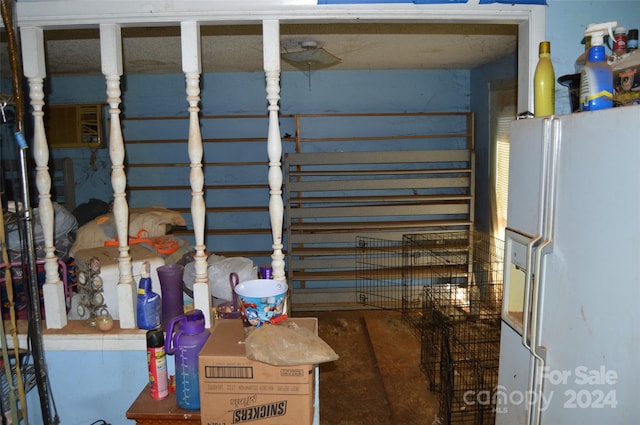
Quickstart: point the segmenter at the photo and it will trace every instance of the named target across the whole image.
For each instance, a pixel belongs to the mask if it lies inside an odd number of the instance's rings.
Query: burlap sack
[[[251,330],[245,341],[247,358],[276,366],[288,366],[323,363],[337,360],[339,357],[327,343],[308,329],[302,328],[290,321],[284,321],[277,325],[265,325]]]

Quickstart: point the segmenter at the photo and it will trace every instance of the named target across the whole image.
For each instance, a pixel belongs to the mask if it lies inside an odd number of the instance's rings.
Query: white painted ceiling
[[[341,63],[326,69],[333,70],[443,69],[470,69],[513,53],[517,47],[517,29],[516,25],[464,24],[406,24],[342,23],[338,24],[293,24],[281,26],[281,52],[301,50],[300,42],[313,40],[322,48],[341,59]],[[223,25],[219,26],[201,26],[202,72],[250,72],[263,71],[261,25]],[[181,73],[180,28],[175,27],[122,28],[124,74],[155,73]],[[99,35],[97,29],[76,30],[45,30],[47,75],[84,75],[101,73]],[[0,41],[0,70],[2,78],[9,79],[10,75],[6,34],[2,34]],[[282,61],[282,71],[297,70],[291,65]]]

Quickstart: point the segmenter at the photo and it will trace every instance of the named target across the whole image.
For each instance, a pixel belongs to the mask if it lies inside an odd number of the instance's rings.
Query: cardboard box
[[[279,367],[248,359],[244,347],[245,330],[241,319],[217,320],[208,340],[199,355],[199,372],[201,407],[201,425],[229,425],[234,424],[265,425],[310,425],[314,419],[315,377],[315,365],[291,366]],[[288,318],[299,326],[310,329],[317,335],[317,318]]]
[[[117,292],[117,286],[119,279],[119,252],[118,247],[112,246],[107,247],[101,247],[85,249],[77,251],[75,259],[79,268],[84,268],[92,257],[97,257],[100,261],[101,265],[100,274],[103,280],[103,291],[104,301],[110,313],[115,320],[119,319],[119,310]],[[161,266],[165,265],[165,261],[154,252],[142,246],[135,244],[130,246],[130,253],[132,265],[132,274],[134,282],[134,296],[141,276],[142,263],[147,260],[150,264],[150,273],[152,281],[152,291],[161,295],[161,288],[156,269]],[[76,312],[73,308],[71,312]],[[76,317],[69,317],[73,319]]]
[[[631,64],[628,66],[623,68],[617,69],[614,68],[613,74],[614,80],[614,87],[616,94],[615,99],[625,105],[640,103],[640,64]],[[636,61],[640,61],[640,56]]]

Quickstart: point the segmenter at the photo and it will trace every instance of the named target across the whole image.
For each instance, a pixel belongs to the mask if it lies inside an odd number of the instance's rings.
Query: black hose
[[[22,257],[27,259],[27,264],[25,276],[28,282],[27,301],[29,315],[28,326],[28,333],[31,344],[31,351],[33,356],[35,377],[38,390],[43,420],[45,425],[54,425],[60,423],[56,413],[53,419],[51,409],[50,384],[48,378],[44,347],[40,295],[40,286],[38,280],[37,260],[35,252],[34,229],[33,221],[31,218],[32,212],[29,201],[28,183],[23,185],[24,209],[19,215],[24,223],[24,239],[26,246]],[[26,149],[20,150],[23,177],[26,178]]]

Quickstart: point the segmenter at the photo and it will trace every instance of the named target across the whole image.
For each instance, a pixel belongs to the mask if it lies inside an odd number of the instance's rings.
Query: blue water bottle
[[[198,354],[210,335],[210,331],[205,328],[204,316],[201,310],[194,310],[190,312],[172,319],[167,328],[167,337],[165,341],[165,348],[166,354],[175,355],[176,395],[178,405],[183,409],[196,410],[200,409],[200,400],[198,366]]]

